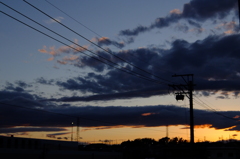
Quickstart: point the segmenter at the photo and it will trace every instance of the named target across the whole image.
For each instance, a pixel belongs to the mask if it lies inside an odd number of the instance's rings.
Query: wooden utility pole
[[[194,144],[194,123],[193,106],[193,93],[195,84],[193,82],[193,74],[189,74],[177,75],[176,74],[171,77],[182,77],[186,84],[185,85],[181,84],[175,85],[176,84],[168,85],[178,91],[180,92],[176,93],[177,94],[176,99],[179,100],[184,100],[183,95],[185,95],[189,98],[190,110],[190,143],[193,144]]]

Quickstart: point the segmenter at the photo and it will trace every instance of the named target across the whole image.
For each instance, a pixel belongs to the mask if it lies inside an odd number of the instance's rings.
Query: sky
[[[195,141],[213,141],[229,139],[240,139],[239,107],[240,99],[240,48],[238,0],[153,0],[149,1],[141,0],[129,0],[115,1],[110,0],[88,1],[67,0],[69,1],[47,0],[36,1],[32,0],[11,1],[1,0],[0,49],[0,78],[0,135],[61,140],[78,140],[84,142],[107,142],[117,143],[138,138],[152,138],[157,140],[163,137],[180,137],[189,140],[190,136],[189,127],[189,100],[186,95],[183,101],[175,100],[175,95],[182,91],[168,85],[185,85],[187,80],[193,80],[195,85],[193,95]],[[193,78],[172,77],[177,75],[194,74]],[[77,126],[78,121],[81,128],[77,137]]]

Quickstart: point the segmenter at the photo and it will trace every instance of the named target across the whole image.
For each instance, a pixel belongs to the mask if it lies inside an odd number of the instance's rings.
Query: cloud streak
[[[178,22],[183,19],[188,20],[189,24],[194,26],[200,29],[200,25],[193,21],[198,21],[200,22],[215,18],[222,19],[227,16],[230,12],[231,11],[237,8],[237,1],[235,0],[210,0],[212,1],[204,0],[192,0],[188,3],[184,4],[183,11],[181,12],[180,10],[176,9],[172,10],[166,17],[160,17],[155,20],[150,26],[143,26],[141,25],[133,29],[128,29],[120,31],[119,35],[126,36],[136,36],[140,34],[151,30],[156,28],[160,29],[171,25]]]
[[[64,127],[71,127],[72,121],[76,121],[77,118],[71,117],[72,116],[79,117],[81,120],[81,127],[103,127],[107,128],[116,127],[150,127],[170,125],[189,125],[186,121],[186,113],[188,110],[188,108],[184,108],[178,107],[171,105],[143,106],[139,107],[135,106],[127,107],[119,106],[99,107],[95,106],[75,107],[44,107],[44,110],[51,112],[65,112],[64,114],[69,115],[64,117],[64,116],[54,113],[49,113],[20,108],[16,108],[1,104],[0,107],[1,111],[0,112],[1,117],[5,119],[5,122],[0,125],[4,132],[19,132],[42,131],[65,131]],[[217,129],[226,129],[226,131],[234,131],[232,130],[240,131],[239,126],[239,121],[229,119],[209,111],[194,109],[195,119],[195,126],[209,125],[209,127]],[[221,111],[220,113],[233,119],[237,116],[240,115],[240,111]],[[31,128],[14,128],[14,126],[27,126]],[[12,116],[16,116],[13,120]],[[39,129],[33,127],[40,127]],[[53,129],[49,129],[50,126]]]

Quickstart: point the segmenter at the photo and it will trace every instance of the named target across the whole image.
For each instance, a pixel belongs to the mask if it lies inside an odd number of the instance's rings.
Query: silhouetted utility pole
[[[185,95],[189,98],[190,108],[190,143],[193,144],[194,144],[194,125],[193,108],[193,93],[195,84],[193,84],[193,74],[189,74],[177,75],[176,74],[171,77],[182,77],[186,84],[186,85],[181,84],[175,85],[176,84],[168,85],[174,89],[179,91],[181,92],[176,93],[176,100],[183,100]]]

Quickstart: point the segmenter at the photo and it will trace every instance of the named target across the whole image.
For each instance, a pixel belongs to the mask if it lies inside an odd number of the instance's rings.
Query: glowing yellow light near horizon
[[[128,126],[116,126],[110,127],[112,126],[90,127],[81,127],[79,134],[79,141],[81,142],[94,143],[106,140],[110,141],[114,141],[115,144],[119,144],[124,141],[137,139],[138,138],[151,138],[157,141],[162,138],[166,136],[166,126],[154,127],[146,127],[142,126],[138,126],[136,127],[132,126],[126,127]],[[217,129],[213,128],[211,124],[206,124],[204,125],[196,125],[194,130],[195,134],[195,142],[209,141],[212,142],[220,140],[236,139],[240,139],[240,136],[238,135],[238,131],[229,131],[237,126],[234,126],[223,129]],[[56,132],[25,132],[25,134],[14,134],[14,136],[19,137],[46,139],[53,140],[70,141],[72,129],[73,129],[73,136],[74,134],[73,140],[76,141],[77,126],[67,127],[66,131]],[[180,137],[189,141],[190,135],[189,125],[179,125],[177,126],[168,126],[168,138]],[[50,135],[59,134],[57,133],[61,134],[53,137],[47,136]]]

